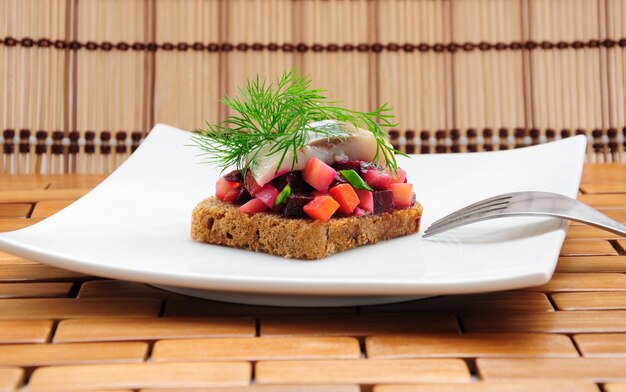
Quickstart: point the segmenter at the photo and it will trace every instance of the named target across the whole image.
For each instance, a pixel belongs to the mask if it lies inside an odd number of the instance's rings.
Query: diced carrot
[[[250,214],[264,211],[268,209],[268,208],[265,203],[261,200],[257,198],[254,198],[239,207],[239,211]]]
[[[339,203],[329,196],[318,196],[309,203],[303,207],[305,213],[313,219],[318,220],[324,222],[329,220],[339,207]]]
[[[338,210],[344,214],[352,214],[354,210],[358,205],[360,201],[358,196],[353,187],[349,184],[340,184],[331,188],[329,192],[333,199],[338,202],[340,206]]]
[[[395,207],[408,207],[411,205],[411,201],[413,193],[413,184],[407,183],[393,183],[389,187],[393,194],[393,203]]]

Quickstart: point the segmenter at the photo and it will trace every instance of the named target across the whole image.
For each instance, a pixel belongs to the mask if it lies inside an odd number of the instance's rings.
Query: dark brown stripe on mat
[[[518,41],[489,43],[491,42],[437,43],[433,44],[425,43],[349,43],[339,44],[335,43],[325,44],[295,42],[297,43],[231,43],[227,42],[213,43],[196,42],[192,43],[182,42],[174,43],[166,42],[162,43],[148,42],[82,42],[75,40],[52,40],[45,38],[40,39],[4,37],[0,40],[0,44],[9,47],[18,46],[27,47],[52,47],[62,50],[98,50],[109,51],[113,50],[128,51],[128,50],[153,52],[158,50],[169,51],[245,52],[249,50],[262,51],[277,51],[305,53],[309,51],[318,52],[368,52],[379,53],[384,51],[393,52],[448,52],[452,53],[460,51],[470,52],[475,51],[533,50],[537,49],[550,50],[626,47],[626,38],[580,41],[560,41],[556,42],[548,41]]]

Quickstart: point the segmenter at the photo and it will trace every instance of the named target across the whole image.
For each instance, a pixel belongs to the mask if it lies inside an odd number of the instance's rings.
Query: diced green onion
[[[274,202],[274,207],[276,207],[285,202],[288,197],[290,196],[291,192],[291,188],[289,184],[287,184],[280,193],[279,193]]]
[[[339,170],[340,174],[349,182],[352,187],[356,189],[363,190],[374,191],[359,175],[355,170],[350,169],[348,170]]]

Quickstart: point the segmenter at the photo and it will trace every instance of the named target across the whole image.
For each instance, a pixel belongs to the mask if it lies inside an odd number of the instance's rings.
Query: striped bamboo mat
[[[218,122],[228,114],[218,99],[236,92],[236,87],[257,74],[271,79],[294,66],[311,75],[316,86],[327,88],[330,95],[357,110],[371,110],[387,101],[394,109],[399,126],[392,134],[396,146],[407,152],[426,153],[504,150],[584,133],[589,139],[588,162],[623,162],[626,125],[626,0],[178,0],[0,0],[0,173],[108,173],[127,157],[157,121],[188,129],[200,128],[205,121]]]

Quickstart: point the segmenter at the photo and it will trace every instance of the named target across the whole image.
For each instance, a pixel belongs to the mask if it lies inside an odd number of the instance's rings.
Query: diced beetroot
[[[239,211],[250,214],[261,212],[262,212],[268,209],[267,205],[261,200],[257,198],[254,198],[239,207]]]
[[[261,200],[265,203],[268,208],[273,208],[275,199],[278,197],[279,192],[274,186],[270,184],[266,184],[256,192],[256,198]]]
[[[363,190],[355,190],[356,193],[359,198],[359,202],[358,207],[370,213],[374,211],[373,191]]]
[[[374,209],[375,214],[391,212],[395,211],[394,210],[393,197],[393,192],[390,190],[380,190],[372,192]]]
[[[304,212],[312,218],[324,222],[329,220],[339,207],[339,203],[329,196],[321,196],[314,198],[311,202],[304,206]]]
[[[306,182],[314,188],[320,191],[327,191],[329,186],[335,177],[337,172],[331,167],[319,159],[315,157],[308,161],[306,167],[302,172],[302,176],[305,182]]]
[[[216,197],[221,200],[225,200],[224,199],[230,190],[240,187],[240,183],[236,182],[227,181],[224,177],[220,177],[216,183]]]
[[[287,184],[290,185],[291,191],[293,193],[307,194],[311,193],[312,189],[307,183],[305,183],[301,176],[301,171],[296,171],[292,172],[288,172],[273,180],[274,185],[280,192]]]
[[[369,213],[362,209],[358,207],[356,207],[354,211],[354,216],[364,216],[369,214]]]
[[[329,187],[330,188],[334,187],[340,184],[345,184],[349,182],[338,172],[337,172],[334,178]]]
[[[292,194],[288,198],[283,210],[282,213],[286,218],[303,218],[307,217],[306,213],[304,212],[303,207],[312,201],[315,198],[312,196],[300,194]]]
[[[354,170],[358,172],[361,170],[361,161],[351,160],[345,160],[341,161],[336,161],[333,165],[333,169],[334,167],[337,171],[342,170]]]
[[[363,177],[369,186],[373,188],[378,190],[387,189],[391,181],[391,175],[386,171],[377,170],[372,168],[367,171]]]
[[[250,171],[247,171],[245,177],[244,186],[252,196],[256,196],[257,192],[262,188],[256,181],[252,175]]]
[[[240,170],[234,170],[222,176],[228,181],[241,183],[243,182],[243,178]]]
[[[247,202],[252,198],[248,191],[245,188],[241,187],[236,190],[238,190],[237,195],[234,201],[234,203],[241,205]]]
[[[393,192],[393,202],[394,206],[398,208],[403,208],[411,206],[411,200],[413,193],[413,184],[407,183],[395,183],[391,184],[389,189]]]
[[[362,176],[364,174],[368,171],[371,165],[369,162],[360,161],[352,160],[348,160],[344,161],[338,161],[333,164],[333,166],[337,171],[342,170],[353,170]]]
[[[359,198],[356,193],[353,187],[349,184],[340,184],[330,189],[329,192],[333,199],[338,202],[340,206],[339,209],[340,212],[347,215],[352,213],[359,203]]]
[[[407,172],[403,169],[399,167],[397,169],[397,173],[393,173],[393,171],[390,172],[392,178],[391,183],[406,183]]]

